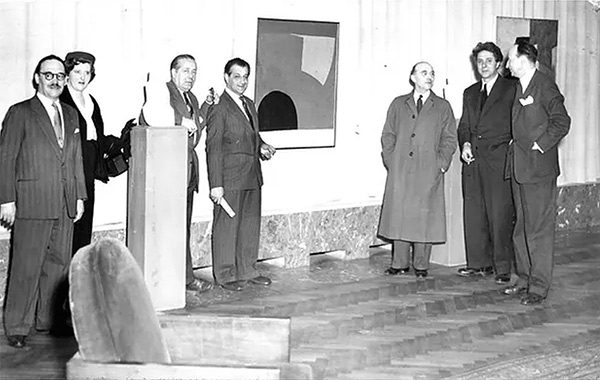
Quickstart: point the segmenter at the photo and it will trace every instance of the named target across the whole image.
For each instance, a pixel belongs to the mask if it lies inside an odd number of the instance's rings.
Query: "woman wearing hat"
[[[60,101],[70,105],[78,111],[85,181],[88,198],[85,202],[85,210],[83,216],[74,226],[73,239],[73,255],[80,248],[91,242],[94,205],[94,191],[95,169],[99,153],[104,151],[106,140],[104,133],[104,125],[99,106],[97,102],[86,90],[89,84],[95,78],[95,57],[90,53],[75,51],[67,54],[65,58],[65,65],[67,77],[67,84],[60,97]],[[107,182],[109,177],[97,179]]]

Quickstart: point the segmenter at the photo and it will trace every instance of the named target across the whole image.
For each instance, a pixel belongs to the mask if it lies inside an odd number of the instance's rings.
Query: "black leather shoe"
[[[186,285],[186,290],[189,291],[201,292],[205,292],[213,288],[213,287],[212,283],[205,281],[200,280],[198,279],[194,279],[193,281],[187,284]]]
[[[542,303],[544,300],[546,298],[542,296],[534,293],[529,293],[521,299],[521,304],[526,305],[538,305]]]
[[[25,338],[27,337],[23,335],[10,335],[12,336],[7,336],[8,344],[13,347],[18,348],[24,348],[26,345]]]
[[[415,272],[417,279],[423,279],[427,277],[428,276],[428,272],[427,270],[423,270],[415,269]]]
[[[522,295],[527,293],[527,288],[522,287],[515,285],[500,290],[501,293],[507,295],[513,296],[514,295]]]
[[[243,290],[245,283],[245,281],[231,281],[229,282],[220,284],[220,287],[226,290],[233,291],[239,291]]]
[[[511,278],[510,274],[504,274],[500,275],[497,275],[495,278],[495,283],[500,285],[504,285],[509,283],[511,279]]]
[[[265,286],[269,286],[272,282],[268,277],[262,276],[258,276],[256,277],[249,280],[249,281],[254,284]]]
[[[458,269],[457,273],[459,276],[466,277],[481,276],[485,277],[485,276],[493,274],[493,267],[489,266],[491,267],[475,268],[471,268],[467,267]]]
[[[405,268],[396,268],[390,267],[384,271],[384,274],[387,275],[393,275],[404,274],[408,273],[410,269],[409,267]]]

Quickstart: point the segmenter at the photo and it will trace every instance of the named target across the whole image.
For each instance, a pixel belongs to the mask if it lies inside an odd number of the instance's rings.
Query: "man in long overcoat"
[[[426,62],[419,62],[413,66],[410,76],[410,82],[414,89],[411,93],[395,98],[389,108],[381,139],[383,162],[388,172],[378,232],[380,236],[393,242],[392,265],[384,273],[391,275],[406,273],[410,270],[410,250],[413,249],[413,266],[417,277],[423,278],[427,276],[432,243],[445,243],[446,233],[444,189],[444,173],[448,170],[457,142],[456,122],[450,103],[431,92],[435,76],[432,66]]]

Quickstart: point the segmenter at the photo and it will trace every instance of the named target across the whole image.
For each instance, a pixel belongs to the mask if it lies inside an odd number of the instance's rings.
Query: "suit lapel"
[[[480,117],[484,114],[491,108],[494,103],[500,99],[500,94],[503,93],[504,89],[504,83],[500,77],[498,77],[495,84],[494,85],[480,113]]]
[[[242,122],[245,125],[252,131],[254,131],[254,130],[248,119],[245,114],[245,111],[240,108],[239,106],[226,90],[223,94],[226,100],[227,98],[227,105],[230,109],[232,113],[238,117]],[[256,119],[252,120],[256,123]]]
[[[52,147],[58,158],[62,160],[62,150],[59,145],[49,116],[46,110],[39,99],[35,95],[32,101],[32,109],[38,122],[37,124],[39,125],[49,142]],[[63,120],[64,118],[64,109],[63,112]],[[66,127],[65,129],[65,135],[66,133]],[[66,144],[66,137],[65,142]]]

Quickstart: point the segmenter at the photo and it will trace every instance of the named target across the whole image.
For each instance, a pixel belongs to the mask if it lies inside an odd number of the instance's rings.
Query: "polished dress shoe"
[[[544,300],[546,298],[542,296],[534,293],[529,293],[521,299],[521,304],[526,305],[538,305],[542,303]]]
[[[385,275],[393,275],[404,274],[408,273],[410,269],[409,267],[404,268],[400,268],[388,267],[384,272]]]
[[[249,280],[249,281],[254,284],[265,286],[269,286],[272,282],[268,277],[262,276],[258,276],[256,277]]]
[[[245,283],[245,281],[232,281],[228,282],[219,284],[221,288],[231,291],[239,291],[243,290]]]
[[[213,288],[213,287],[212,283],[205,281],[197,279],[194,279],[193,281],[187,284],[186,285],[186,290],[189,291],[201,292],[205,292]]]
[[[423,270],[415,269],[415,274],[418,280],[419,279],[423,279],[427,277],[428,276],[428,272],[427,270]]]
[[[495,278],[495,283],[500,285],[504,285],[509,283],[511,279],[511,278],[510,274],[504,274],[500,275],[497,275]]]
[[[476,268],[471,268],[467,267],[458,269],[457,274],[462,277],[468,277],[481,276],[485,277],[485,276],[493,274],[493,267],[489,266],[490,267]]]
[[[12,336],[7,336],[8,344],[13,347],[17,348],[21,348],[25,347],[26,343],[25,340],[26,336],[22,335],[10,335]]]
[[[522,295],[527,293],[527,288],[514,285],[500,290],[501,293],[507,295],[512,295],[510,296],[517,295]]]

